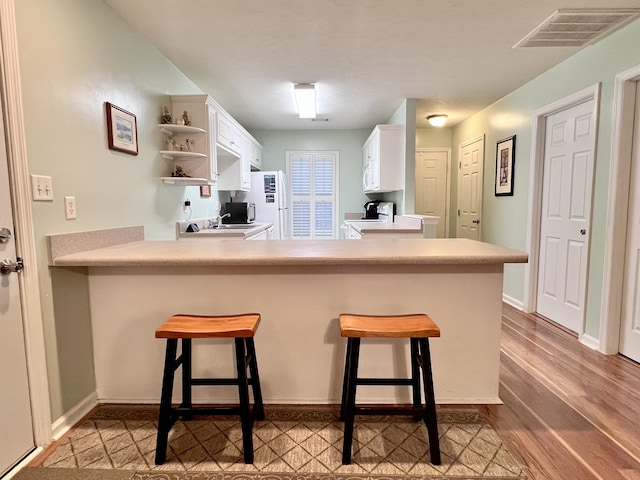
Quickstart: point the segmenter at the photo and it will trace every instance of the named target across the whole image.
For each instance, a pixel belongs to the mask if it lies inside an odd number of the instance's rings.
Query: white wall
[[[45,235],[143,224],[148,239],[173,239],[175,221],[183,219],[182,202],[188,196],[192,201],[195,215],[212,214],[216,195],[207,200],[200,200],[197,187],[174,187],[161,184],[158,178],[171,170],[157,152],[164,140],[157,127],[163,105],[168,104],[167,94],[203,92],[126,24],[101,0],[21,0],[15,1],[29,170],[32,174],[49,175],[53,178],[54,202],[33,202],[46,347],[52,404],[52,416],[54,420],[94,390],[90,328],[90,319],[54,305],[51,278],[47,262]],[[108,150],[105,110],[107,100],[137,115],[140,154],[134,156]],[[76,196],[78,219],[65,221],[63,199],[65,195]],[[61,285],[72,285],[75,277],[71,271]],[[78,306],[84,303],[82,286],[78,286]]]

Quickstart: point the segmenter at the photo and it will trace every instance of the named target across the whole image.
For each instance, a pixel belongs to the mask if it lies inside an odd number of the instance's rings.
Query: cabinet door
[[[218,170],[216,148],[216,112],[208,106],[208,124],[206,128],[208,132],[208,152],[210,160],[210,179],[214,181],[218,180]]]
[[[217,133],[217,140],[218,144],[233,152],[240,153],[241,147],[241,133],[229,118],[219,113],[218,112]]]
[[[251,166],[258,170],[262,169],[261,168],[261,164],[262,148],[259,144],[252,142],[251,147],[252,151],[251,158]]]
[[[252,147],[253,145],[251,139],[247,136],[243,134],[242,141],[241,164],[241,171],[240,175],[241,179],[241,185],[243,190],[250,190],[251,186],[251,162],[253,150]]]

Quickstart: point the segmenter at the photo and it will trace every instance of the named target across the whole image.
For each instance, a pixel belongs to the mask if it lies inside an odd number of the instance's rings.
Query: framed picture
[[[210,185],[200,185],[200,196],[203,197],[211,197],[211,189]]]
[[[134,155],[138,155],[137,121],[135,115],[106,101],[106,109],[108,136],[108,144],[110,149],[124,153]]]
[[[512,196],[514,184],[514,170],[515,148],[516,136],[514,135],[497,142],[496,155],[495,196]]]

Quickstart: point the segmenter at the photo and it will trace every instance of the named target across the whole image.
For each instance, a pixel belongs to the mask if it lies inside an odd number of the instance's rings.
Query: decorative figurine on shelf
[[[173,151],[174,149],[174,140],[172,136],[166,140],[166,147],[167,151]]]
[[[184,110],[182,118],[183,116],[184,125],[187,126],[191,126],[191,121],[189,120],[188,111]]]
[[[177,117],[175,120],[175,124],[178,125],[184,125],[184,119],[181,117]]]
[[[189,152],[193,152],[193,143],[192,139],[188,138],[187,137],[185,141],[186,143],[187,151]]]
[[[179,144],[178,146],[177,144],[177,150],[183,152],[189,151],[187,149],[187,145],[183,144]]]
[[[175,171],[171,173],[171,176],[174,177],[191,177],[185,173],[182,166],[178,165],[176,165]]]
[[[172,124],[173,122],[172,117],[167,106],[163,106],[163,113],[161,117],[161,123],[164,124]]]

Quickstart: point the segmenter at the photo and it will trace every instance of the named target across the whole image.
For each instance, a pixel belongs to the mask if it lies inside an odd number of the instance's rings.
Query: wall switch
[[[65,215],[67,220],[76,219],[76,201],[74,196],[64,196],[65,211]]]
[[[53,201],[53,194],[52,177],[48,176],[35,175],[31,175],[32,185],[32,192],[33,200],[38,201]]]

